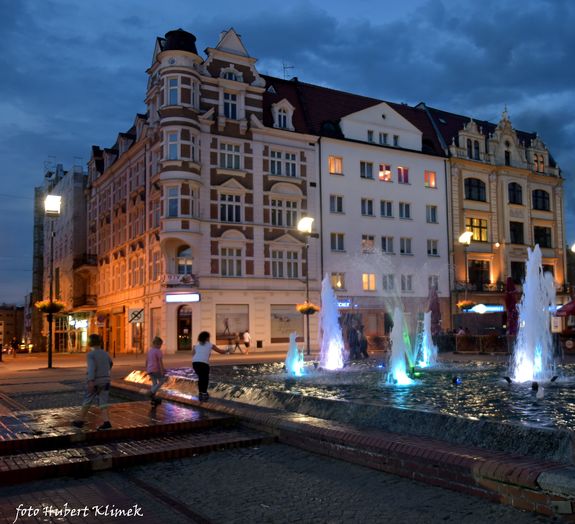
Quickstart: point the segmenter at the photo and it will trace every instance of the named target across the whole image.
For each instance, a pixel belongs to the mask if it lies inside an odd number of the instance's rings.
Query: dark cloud
[[[481,2],[454,0],[403,0],[401,9],[383,2],[333,0],[327,8],[323,2],[287,2],[246,0],[240,9],[233,0],[219,0],[199,9],[187,0],[170,0],[170,4],[137,0],[82,2],[75,0],[0,0],[0,115],[0,154],[3,159],[0,175],[12,193],[32,199],[33,187],[42,183],[42,164],[50,155],[69,167],[75,157],[89,158],[91,144],[113,145],[118,132],[129,129],[136,112],[145,110],[146,69],[150,64],[156,37],[180,26],[198,36],[198,49],[216,45],[220,31],[234,26],[263,73],[283,76],[283,62],[295,67],[287,73],[306,81],[394,101],[416,103],[422,100],[433,106],[497,122],[505,103],[516,128],[539,132],[566,174],[566,195],[575,194],[571,179],[575,158],[571,146],[575,138],[575,31],[575,3],[570,0],[485,0]],[[32,243],[31,203],[0,197],[0,238],[10,238],[10,249],[29,257]],[[0,299],[18,300],[30,287],[29,275],[11,274],[0,259]],[[568,239],[572,240],[575,212],[567,199]],[[13,295],[16,280],[22,289]]]

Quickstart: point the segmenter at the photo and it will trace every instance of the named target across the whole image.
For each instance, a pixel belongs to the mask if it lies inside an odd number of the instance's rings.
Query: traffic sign
[[[131,323],[140,323],[144,321],[144,309],[134,308],[136,309],[129,309],[128,312],[128,322]]]

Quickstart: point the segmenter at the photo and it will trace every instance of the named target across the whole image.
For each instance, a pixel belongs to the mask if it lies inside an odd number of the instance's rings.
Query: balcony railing
[[[161,281],[162,285],[166,287],[199,287],[199,279],[196,275],[190,274],[163,274]]]
[[[489,283],[475,282],[471,282],[455,281],[455,291],[462,291],[489,292],[500,293],[505,292],[505,286],[503,282]]]

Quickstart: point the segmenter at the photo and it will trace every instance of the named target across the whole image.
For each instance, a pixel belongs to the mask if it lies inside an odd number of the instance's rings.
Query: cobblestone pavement
[[[70,518],[71,523],[112,523],[129,522],[143,524],[148,522],[178,524],[182,522],[224,524],[294,523],[327,524],[365,523],[426,524],[451,522],[459,524],[510,524],[549,523],[549,519],[488,502],[469,496],[418,483],[340,461],[318,456],[280,444],[253,448],[228,450],[185,459],[127,469],[119,472],[101,473],[85,479],[58,479],[5,488],[0,492],[0,522],[13,522],[19,503],[39,508],[48,505],[61,508],[66,501],[72,507],[107,505],[127,509],[138,503],[144,517],[126,519],[106,517]],[[20,518],[22,524],[51,521]]]

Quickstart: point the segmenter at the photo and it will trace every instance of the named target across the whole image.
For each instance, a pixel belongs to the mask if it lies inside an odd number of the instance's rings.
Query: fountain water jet
[[[431,321],[432,311],[424,312],[423,330],[419,333],[416,345],[417,365],[422,368],[430,367],[436,365],[438,349],[433,341],[431,331]]]
[[[555,306],[555,289],[553,277],[550,273],[542,273],[542,256],[540,248],[537,244],[533,250],[528,249],[528,259],[526,263],[526,275],[523,287],[523,296],[519,306],[519,327],[511,364],[511,375],[516,382],[534,381],[546,381],[551,379],[554,374],[555,365],[553,355],[553,347],[550,326],[550,306]]]
[[[304,359],[303,351],[302,353],[298,348],[296,340],[297,334],[296,332],[291,332],[289,336],[290,341],[288,350],[285,361],[286,370],[289,375],[298,377],[303,375]]]
[[[325,369],[331,370],[342,369],[344,365],[344,357],[345,351],[341,327],[339,323],[339,314],[336,296],[332,288],[329,277],[326,273],[322,282],[320,318],[321,347],[320,358],[321,366]]]
[[[389,360],[387,380],[390,384],[404,385],[408,385],[414,382],[407,374],[408,366],[412,367],[411,346],[409,336],[402,309],[397,306],[394,311],[393,322],[393,327],[391,333],[391,355]]]

